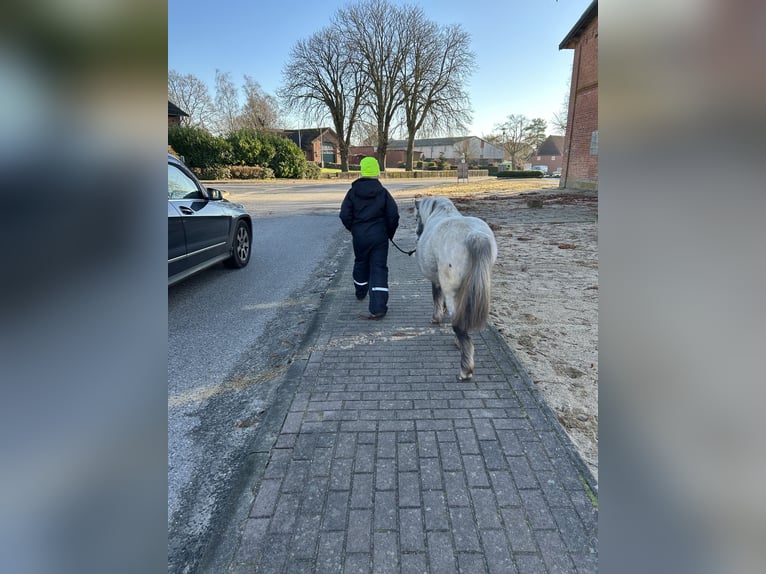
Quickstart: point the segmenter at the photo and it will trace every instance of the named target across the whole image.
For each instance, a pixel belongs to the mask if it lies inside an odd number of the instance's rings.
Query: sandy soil
[[[493,292],[491,320],[526,369],[594,475],[598,480],[598,290],[597,193],[558,190],[558,179],[531,182],[487,180],[483,182],[429,188],[427,195],[443,195],[449,197],[463,214],[479,217],[488,222],[495,233],[499,254],[493,273]]]

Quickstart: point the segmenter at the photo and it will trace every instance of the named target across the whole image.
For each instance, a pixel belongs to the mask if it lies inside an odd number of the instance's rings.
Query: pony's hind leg
[[[433,310],[433,315],[430,323],[438,324],[442,322],[445,310],[445,299],[444,294],[440,286],[432,282]]]
[[[453,330],[457,338],[458,345],[461,353],[461,366],[459,380],[469,380],[473,377],[474,363],[474,345],[468,332],[461,329],[453,325]]]

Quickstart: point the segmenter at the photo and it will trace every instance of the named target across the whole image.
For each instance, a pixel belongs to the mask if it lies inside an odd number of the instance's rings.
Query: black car
[[[250,260],[252,244],[252,219],[242,206],[223,199],[221,191],[214,188],[206,188],[180,160],[169,154],[168,159],[168,285],[173,284],[199,271],[220,262],[232,268],[241,268],[246,266]]]

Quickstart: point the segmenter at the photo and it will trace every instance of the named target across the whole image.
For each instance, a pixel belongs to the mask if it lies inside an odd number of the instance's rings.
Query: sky
[[[477,69],[473,72],[468,86],[474,118],[466,135],[487,136],[512,113],[548,121],[548,133],[554,133],[552,120],[568,96],[574,51],[557,49],[561,42],[590,4],[592,0],[421,0],[416,3],[430,19],[440,24],[460,24],[471,36],[471,46],[476,55]],[[276,2],[272,0],[168,0],[168,69],[184,74],[193,74],[205,82],[214,97],[215,71],[229,72],[235,85],[242,86],[245,74],[255,79],[268,94],[275,95],[282,82],[282,71],[294,44],[330,24],[333,14],[350,2],[337,0]],[[287,128],[303,127],[298,119],[289,118]],[[407,3],[401,0],[390,0],[395,4]]]

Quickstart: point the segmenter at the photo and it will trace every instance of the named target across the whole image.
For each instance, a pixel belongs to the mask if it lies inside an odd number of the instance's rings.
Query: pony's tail
[[[471,266],[456,294],[453,326],[464,331],[477,331],[483,329],[486,325],[489,313],[491,293],[491,269],[493,264],[492,243],[492,238],[483,233],[474,232],[467,235],[465,242],[469,255]]]

